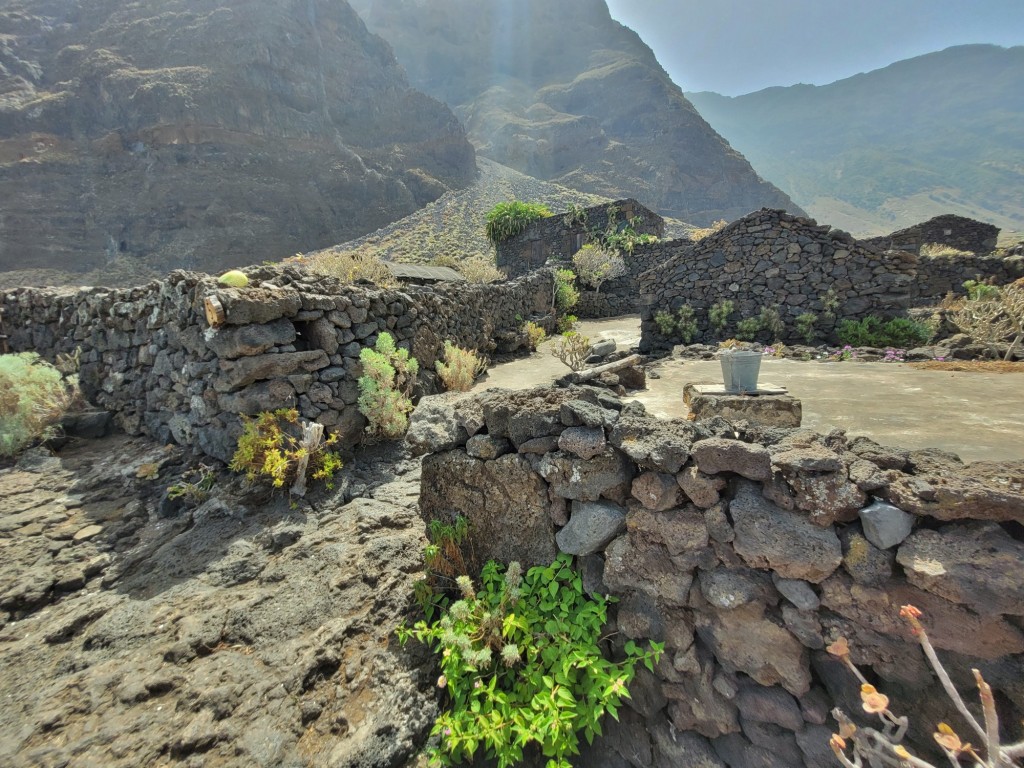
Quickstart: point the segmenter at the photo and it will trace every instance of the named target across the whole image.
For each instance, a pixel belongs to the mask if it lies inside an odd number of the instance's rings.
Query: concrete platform
[[[865,435],[881,443],[914,449],[938,448],[958,454],[964,461],[993,460],[1024,460],[1024,375],[923,370],[903,363],[805,362],[763,358],[760,378],[783,387],[802,402],[802,426],[824,432],[839,426],[852,435]],[[680,394],[687,383],[721,381],[720,362],[667,359],[656,363],[648,369],[648,389],[631,398],[642,402],[652,414],[665,418],[687,417],[689,411]],[[498,386],[517,389],[548,385],[570,370],[551,356],[545,343],[534,356],[495,367],[474,387],[475,391]],[[623,349],[639,341],[639,319],[633,316],[581,323],[581,332],[593,339],[614,338]]]
[[[788,394],[786,388],[772,384],[760,384],[756,391],[740,393],[729,392],[722,384],[697,384],[687,383],[683,391],[683,399],[694,419],[704,419],[719,415],[731,421],[744,421],[768,426],[785,427],[800,427],[802,419],[802,404],[798,399]]]

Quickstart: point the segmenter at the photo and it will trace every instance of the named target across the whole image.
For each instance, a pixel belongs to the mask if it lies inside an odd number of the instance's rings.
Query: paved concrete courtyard
[[[803,402],[803,426],[822,431],[840,426],[851,436],[865,435],[881,443],[908,448],[938,448],[958,454],[966,462],[985,460],[1024,460],[1024,375],[924,370],[900,363],[810,362],[764,358],[759,381],[788,387],[789,392]],[[648,389],[635,395],[655,416],[680,417],[688,415],[681,394],[686,383],[721,383],[721,370],[718,361],[689,361],[665,358],[649,367]],[[494,366],[474,390],[496,387],[521,388],[548,385],[570,370],[549,353],[550,341],[529,358]],[[579,323],[579,330],[591,339],[614,338],[622,350],[639,342],[639,319],[635,316]]]

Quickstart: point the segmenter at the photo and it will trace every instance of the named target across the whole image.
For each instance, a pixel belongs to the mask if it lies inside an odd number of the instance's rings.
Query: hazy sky
[[[686,91],[711,90],[733,96],[772,86],[799,83],[824,84],[914,56],[965,43],[992,43],[1007,46],[1024,44],[1024,0],[607,0],[613,17],[640,34],[675,81]]]

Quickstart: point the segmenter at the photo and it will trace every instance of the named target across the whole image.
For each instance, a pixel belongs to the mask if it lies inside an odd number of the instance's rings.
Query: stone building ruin
[[[620,230],[632,222],[637,233],[661,237],[664,233],[665,223],[661,216],[651,211],[633,199],[625,199],[587,208],[575,212],[559,213],[530,223],[524,231],[497,245],[497,266],[509,277],[516,277],[544,266],[548,261],[568,263],[576,252],[591,240],[591,232],[606,232],[611,220],[613,228]]]
[[[937,244],[980,255],[991,253],[996,247],[1000,229],[994,225],[953,214],[946,214],[881,237],[865,239],[865,243],[877,248],[906,250],[918,253],[924,244]]]

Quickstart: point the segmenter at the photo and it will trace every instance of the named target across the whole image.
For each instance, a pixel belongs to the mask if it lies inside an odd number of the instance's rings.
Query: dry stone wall
[[[510,277],[520,276],[545,265],[549,260],[568,263],[583,244],[590,241],[590,233],[594,231],[603,232],[608,228],[610,221],[621,226],[632,220],[637,224],[635,228],[638,233],[661,236],[664,231],[664,221],[660,216],[646,208],[633,199],[625,199],[584,209],[580,216],[574,219],[564,214],[557,214],[532,222],[520,233],[497,245],[496,265]]]
[[[994,225],[953,214],[948,214],[935,217],[925,222],[894,232],[889,235],[870,239],[865,241],[876,248],[909,250],[917,253],[924,244],[942,244],[961,250],[983,255],[992,252],[996,247],[1000,229]]]
[[[229,460],[241,430],[241,416],[284,407],[296,407],[304,418],[321,422],[349,445],[358,441],[366,424],[357,407],[360,350],[373,345],[380,331],[388,331],[419,360],[426,385],[446,339],[471,350],[511,352],[526,344],[520,329],[524,320],[546,314],[550,309],[553,281],[550,271],[538,271],[517,281],[496,285],[447,285],[388,290],[352,285],[290,267],[249,269],[250,286],[242,289],[222,288],[208,275],[175,271],[167,279],[129,290],[90,288],[71,290],[21,288],[0,296],[3,322],[12,351],[38,351],[45,359],[81,350],[81,382],[87,399],[113,412],[124,431],[185,445],[221,460]],[[224,326],[213,330],[205,320],[204,299],[215,295],[226,310]]]
[[[817,768],[835,763],[827,743],[836,726],[829,713],[835,705],[862,721],[858,681],[824,648],[841,636],[849,640],[853,660],[892,700],[892,710],[912,716],[914,748],[931,755],[931,728],[941,720],[968,734],[897,614],[903,604],[917,605],[936,647],[962,691],[974,690],[969,669],[978,667],[994,687],[1010,737],[1024,712],[1024,533],[1023,465],[964,464],[940,451],[905,451],[835,431],[825,436],[808,430],[736,427],[719,418],[703,422],[658,420],[598,389],[580,388],[496,391],[469,398],[425,398],[414,415],[409,438],[423,462],[420,512],[428,519],[467,516],[476,555],[529,566],[549,563],[560,551],[574,556],[589,592],[615,595],[613,647],[628,640],[665,642],[665,653],[653,674],[640,670],[619,723],[607,720],[605,738],[580,758],[579,765],[666,768],[671,766]]]
[[[669,342],[659,335],[653,317],[660,310],[674,311],[686,303],[695,310],[698,327],[697,341],[714,341],[707,312],[718,302],[729,299],[736,307],[724,336],[733,336],[738,320],[758,316],[763,308],[778,308],[784,325],[782,341],[799,341],[795,318],[808,311],[818,317],[817,331],[827,334],[835,324],[826,315],[822,297],[831,290],[837,297],[836,317],[857,319],[870,315],[892,317],[941,297],[953,286],[959,289],[964,280],[991,277],[1004,282],[1022,273],[1020,259],[927,259],[905,250],[880,251],[854,239],[848,234],[780,210],[763,209],[745,217],[697,243],[657,244],[645,247],[660,254],[657,265],[639,277],[643,340],[641,349],[649,350]]]

